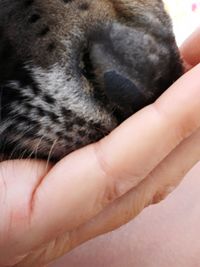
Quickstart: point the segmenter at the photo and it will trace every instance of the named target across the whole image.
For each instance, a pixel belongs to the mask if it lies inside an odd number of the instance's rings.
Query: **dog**
[[[0,117],[0,153],[6,159],[35,157],[55,161],[59,160],[70,152],[103,138],[127,118],[145,106],[153,102],[175,81],[182,75],[183,71],[182,63],[173,32],[171,20],[164,8],[162,0],[34,0],[0,0]]]

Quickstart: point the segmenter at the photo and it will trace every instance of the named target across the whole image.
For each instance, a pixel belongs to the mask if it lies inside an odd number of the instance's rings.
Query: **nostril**
[[[36,22],[41,18],[39,14],[36,13],[32,15],[28,20],[29,23],[35,23]]]
[[[89,50],[85,50],[83,53],[81,61],[82,66],[80,66],[82,74],[90,81],[95,79],[94,71],[93,69],[93,65],[91,61],[90,56]]]
[[[109,99],[120,107],[122,108],[126,108],[132,107],[136,110],[140,108],[145,105],[146,101],[145,97],[138,88],[132,81],[125,77],[119,74],[115,71],[109,71],[104,74],[104,79],[105,91]]]

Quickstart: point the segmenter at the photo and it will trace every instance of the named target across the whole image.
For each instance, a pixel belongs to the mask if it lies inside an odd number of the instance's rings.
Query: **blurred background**
[[[200,25],[200,0],[164,0],[165,4],[166,4],[166,8],[170,14],[173,20],[175,34],[176,34],[177,41],[178,45],[182,45],[180,44],[186,39],[188,35]]]

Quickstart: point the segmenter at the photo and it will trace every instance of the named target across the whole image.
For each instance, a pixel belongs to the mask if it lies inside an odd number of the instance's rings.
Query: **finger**
[[[14,263],[19,262],[24,257],[26,253],[22,253],[22,255],[17,255],[14,248],[21,239],[21,236],[26,232],[30,232],[29,218],[30,220],[30,208],[29,203],[34,190],[40,182],[42,178],[48,171],[50,167],[46,168],[46,163],[41,161],[29,160],[16,160],[14,161],[7,161],[0,163],[0,212],[1,216],[0,225],[0,266],[8,265],[9,266],[14,265]],[[17,244],[13,247],[11,246],[16,243]]]
[[[200,61],[200,44],[199,46],[200,40],[200,28],[198,28],[183,44],[180,49],[184,60],[185,60],[187,68],[189,69],[193,67],[199,63]]]
[[[113,230],[128,222],[132,219],[149,204],[156,203],[165,197],[181,180],[185,175],[200,159],[200,129],[196,133],[191,136],[176,148],[167,158],[163,160],[157,168],[153,170],[151,174],[140,184],[122,197],[107,207],[107,208],[94,218],[77,229],[58,238],[50,243],[46,246],[36,251],[31,255],[30,255],[22,261],[15,267],[35,267],[39,263],[48,263],[60,257],[82,243],[90,239]]]
[[[31,224],[32,234],[27,237],[30,243],[46,242],[63,232],[69,231],[77,227],[96,215],[107,205],[137,185],[180,143],[183,139],[187,137],[200,126],[200,81],[199,76],[200,70],[200,66],[198,66],[186,74],[175,84],[154,104],[144,109],[133,116],[119,127],[111,134],[96,145],[91,145],[68,156],[55,166],[35,190],[34,196],[32,202],[32,217]]]
[[[92,220],[71,233],[70,242],[66,241],[66,251],[63,251],[63,254],[69,251],[69,250],[94,237],[111,231],[128,222],[136,216],[147,206],[151,204],[157,203],[166,197],[180,183],[182,179],[187,173],[200,159],[200,128],[196,133],[191,136],[181,144],[165,159],[161,163],[144,181],[125,195],[110,205]],[[69,242],[71,246],[69,248]],[[60,257],[62,255],[56,255]]]

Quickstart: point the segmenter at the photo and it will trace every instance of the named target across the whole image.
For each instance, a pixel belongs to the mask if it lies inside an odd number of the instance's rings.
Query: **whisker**
[[[7,143],[8,145],[12,145],[14,142],[14,144],[18,141],[19,141],[29,132],[31,132],[31,130],[35,127],[33,126],[29,126],[31,127],[27,128],[27,130],[22,133],[20,133],[11,140],[10,139]],[[9,158],[10,161],[13,157],[14,159],[14,155],[17,150],[23,149],[22,145],[21,147],[20,141],[19,143],[20,144],[17,144],[11,152],[8,158]],[[2,155],[5,152],[6,146],[4,145],[5,146],[1,149]]]
[[[37,154],[40,146],[42,142],[42,140],[45,136],[44,134],[40,139],[36,146],[35,153],[34,151],[35,157],[36,160],[37,158]]]
[[[53,150],[58,140],[59,139],[55,139],[49,151],[47,160],[45,170],[46,168],[46,172],[50,161]]]
[[[37,154],[38,150],[43,138],[46,136],[44,134],[39,140],[35,147],[27,157],[27,159],[31,159],[31,158],[33,154],[36,161],[37,159]]]
[[[21,154],[19,158],[19,159],[23,159],[25,154],[27,153],[28,149],[24,149],[24,150]]]
[[[8,158],[8,160],[10,160],[14,158],[14,153],[18,150],[16,149],[21,148],[20,145],[16,145],[18,146],[15,146],[11,152],[11,153]]]

